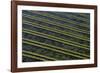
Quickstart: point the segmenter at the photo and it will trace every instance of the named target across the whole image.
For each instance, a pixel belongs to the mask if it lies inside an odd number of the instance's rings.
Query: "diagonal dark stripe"
[[[57,12],[51,11],[53,12],[47,11],[37,11],[27,10],[23,10],[22,13],[22,40],[23,58],[23,62],[27,62],[44,61],[48,61],[65,60],[72,60],[85,59],[89,59],[90,57],[90,23],[90,14],[88,13],[80,13],[62,12]]]

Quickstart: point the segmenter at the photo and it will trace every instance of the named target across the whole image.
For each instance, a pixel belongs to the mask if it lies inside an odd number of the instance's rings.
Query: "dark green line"
[[[83,40],[88,41],[89,41],[89,38],[83,37],[85,36],[77,35],[76,37],[76,35],[69,32],[63,31],[53,28],[46,26],[45,26],[38,24],[27,21],[26,20],[25,24],[29,25],[40,28],[47,30],[55,32],[61,34],[72,37]],[[41,26],[42,27],[40,27],[40,26]]]
[[[38,43],[33,43],[25,41],[22,42],[30,45],[33,45],[44,48],[44,49],[48,49],[54,51],[67,55],[68,55],[79,58],[83,59],[87,59],[84,57],[76,55],[66,52],[54,49],[53,49],[49,47],[44,46]]]
[[[33,58],[34,60],[34,58],[39,60],[46,61],[46,59],[41,58],[34,56],[26,54],[23,53],[22,55],[26,57]]]
[[[23,29],[23,32],[34,35],[38,35],[38,36],[46,38],[55,40],[59,42],[60,42],[74,46],[82,48],[89,50],[87,47],[80,46],[75,44],[70,43],[64,40],[63,40],[60,38],[53,36],[42,33],[30,30],[26,29]]]
[[[25,53],[38,56],[48,59],[53,60],[54,61],[58,59],[53,58],[43,55],[36,53],[28,51],[23,50],[22,49],[23,53]]]
[[[22,39],[33,43],[38,43],[46,46],[55,48],[59,50],[66,51],[64,52],[69,52],[75,54],[87,57],[89,57],[89,56],[75,51],[66,49],[59,47],[48,44],[42,42],[42,43],[37,41],[24,38]]]
[[[90,20],[82,17],[81,17],[74,15],[73,15],[69,13],[66,15],[65,16],[71,17],[71,16],[78,19],[79,20],[81,20],[85,22],[89,21]],[[60,14],[61,16],[61,13],[57,13],[55,14]]]
[[[62,34],[66,34],[62,32],[58,30],[54,29],[44,26],[37,24],[33,23],[35,24],[29,24],[25,23],[25,24],[34,26],[35,27],[41,28],[47,30],[51,31]],[[86,45],[84,45],[70,40],[65,39],[68,41],[66,42],[69,42],[80,45],[86,47],[88,46]],[[65,35],[69,36],[68,35],[68,34]],[[64,39],[63,39],[64,41],[66,40]],[[73,37],[72,35],[71,37]],[[78,37],[77,39],[79,39]],[[75,37],[74,36],[74,38],[75,38]]]
[[[66,24],[62,24],[62,26],[60,25],[55,25],[60,23],[56,22],[53,22],[47,19],[40,18],[35,16],[25,15],[22,17],[26,17],[31,19],[34,18],[36,20],[44,22],[45,20],[45,24],[46,23],[57,26],[64,28],[65,28],[69,29],[67,27],[73,28],[77,30],[78,29],[79,30],[87,33],[87,31],[85,30],[80,29],[75,27],[70,26]]]
[[[47,14],[48,17],[52,16],[50,17],[57,19],[58,19],[62,21],[65,21],[66,23],[66,21],[72,24],[76,23],[77,22],[66,18],[62,18],[59,16],[53,15],[52,13],[52,15],[48,13],[46,13],[45,12],[45,16]],[[82,23],[78,24],[75,24],[79,26],[86,27],[88,28],[88,26],[86,26]]]

